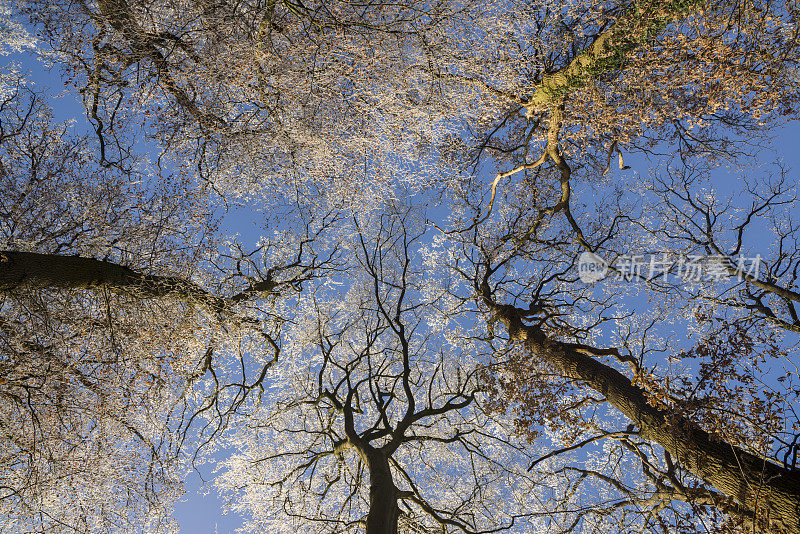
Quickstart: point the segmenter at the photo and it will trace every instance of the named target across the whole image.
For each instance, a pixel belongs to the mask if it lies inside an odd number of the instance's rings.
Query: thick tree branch
[[[544,75],[541,81],[535,85],[533,95],[525,104],[529,114],[550,108],[563,100],[573,87],[583,85],[587,80],[597,73],[620,68],[625,60],[624,56],[662,30],[673,20],[685,17],[702,6],[702,2],[695,0],[671,0],[664,2],[647,0],[640,2],[634,1],[624,6],[622,14],[615,23],[596,37],[592,44],[580,52],[565,66],[553,72]]]
[[[737,502],[766,524],[777,525],[786,532],[800,531],[800,473],[783,467],[745,451],[731,444],[715,439],[707,432],[680,414],[666,408],[655,406],[645,391],[617,370],[589,356],[592,350],[578,351],[574,345],[549,338],[538,326],[531,326],[523,323],[524,310],[495,303],[485,281],[481,291],[482,300],[495,315],[497,320],[505,325],[511,339],[521,344],[538,358],[556,368],[563,377],[579,381],[603,395],[607,401],[639,427],[641,436],[658,444],[696,476]]]
[[[106,288],[118,292],[126,292],[141,298],[175,297],[187,302],[199,304],[213,312],[223,312],[228,305],[228,301],[224,298],[211,294],[195,283],[179,277],[142,274],[128,267],[107,261],[81,257],[16,251],[1,251],[0,256],[0,291],[9,291],[21,287],[64,289],[97,289]]]

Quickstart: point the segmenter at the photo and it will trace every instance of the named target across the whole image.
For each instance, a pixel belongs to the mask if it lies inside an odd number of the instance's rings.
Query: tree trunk
[[[577,350],[575,346],[547,338],[540,328],[523,324],[515,310],[509,306],[500,306],[485,300],[497,314],[497,318],[506,326],[512,339],[521,343],[539,358],[555,367],[563,376],[580,381],[603,395],[605,399],[639,427],[642,437],[658,444],[696,476],[722,493],[732,498],[754,516],[756,530],[765,525],[776,527],[779,532],[793,533],[800,532],[800,473],[749,453],[731,444],[715,439],[700,427],[679,414],[649,404],[646,392],[618,371]]]
[[[370,479],[370,505],[366,523],[366,534],[397,534],[399,513],[398,502],[398,493],[393,481],[388,460],[385,454],[379,451],[371,451],[365,454],[368,464]]]
[[[671,23],[682,19],[702,9],[703,4],[702,0],[644,0],[627,2],[622,7],[621,15],[617,21],[596,37],[593,43],[581,51],[565,66],[553,72],[544,74],[541,80],[534,88],[534,93],[525,105],[529,112],[551,108],[562,102],[565,96],[575,88],[584,84],[592,77],[601,72],[621,69],[625,61],[625,56],[661,32]]]
[[[192,282],[178,277],[147,275],[111,262],[75,256],[66,256],[15,251],[1,251],[0,256],[0,291],[7,291],[22,287],[69,289],[94,289],[107,288],[115,292],[126,292],[142,298],[175,297],[188,302],[193,302],[204,306],[211,311],[218,312],[223,310],[227,304],[224,299],[211,294]]]

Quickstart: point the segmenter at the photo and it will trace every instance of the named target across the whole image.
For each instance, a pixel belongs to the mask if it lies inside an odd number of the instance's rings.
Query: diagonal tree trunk
[[[130,268],[112,262],[75,256],[14,251],[1,251],[0,256],[0,291],[8,291],[21,287],[69,289],[95,289],[106,288],[116,292],[127,292],[141,298],[173,297],[201,305],[213,312],[222,312],[229,304],[228,300],[209,293],[195,283],[179,277],[142,274]]]
[[[523,324],[521,317],[525,311],[506,305],[493,303],[484,285],[483,300],[495,314],[496,319],[506,327],[511,339],[522,344],[534,355],[558,370],[562,376],[579,381],[603,395],[608,402],[639,427],[642,437],[660,445],[696,476],[722,493],[733,499],[754,516],[757,525],[769,525],[781,532],[790,533],[800,532],[800,473],[749,453],[731,444],[716,440],[696,424],[677,413],[654,406],[649,402],[646,392],[617,370],[600,362],[588,353],[600,352],[591,348],[549,339],[539,327]]]
[[[618,70],[624,65],[626,55],[655,36],[671,23],[684,18],[700,10],[703,4],[701,0],[635,0],[620,6],[621,13],[616,22],[598,35],[591,45],[582,50],[564,67],[544,75],[539,83],[535,85],[533,95],[524,105],[530,113],[539,110],[547,110],[562,102],[567,94],[575,87],[583,85],[591,78],[601,72]]]

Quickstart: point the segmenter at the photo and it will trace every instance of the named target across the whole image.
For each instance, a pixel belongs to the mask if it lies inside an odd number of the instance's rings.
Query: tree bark
[[[703,2],[699,0],[644,0],[629,2],[622,6],[620,18],[607,29],[596,37],[593,43],[578,53],[569,64],[553,72],[547,73],[534,88],[534,93],[525,105],[530,113],[540,110],[547,110],[562,102],[564,98],[574,87],[582,85],[596,73],[620,68],[627,54],[659,33],[671,22],[682,19],[702,8]]]
[[[366,523],[366,534],[397,534],[399,513],[398,500],[398,491],[394,484],[387,456],[382,451],[374,450],[365,454],[367,460],[370,477],[370,505]]]
[[[199,304],[214,312],[222,312],[228,303],[225,299],[209,293],[196,284],[180,277],[149,275],[140,273],[127,267],[106,261],[80,257],[15,251],[1,251],[0,256],[0,291],[8,291],[22,287],[68,289],[96,289],[107,288],[115,292],[126,292],[142,298],[175,297],[185,301]]]
[[[574,345],[549,339],[539,327],[524,325],[516,308],[495,304],[485,296],[484,301],[492,308],[498,320],[506,326],[511,339],[521,343],[539,358],[556,368],[564,377],[580,381],[604,396],[607,401],[638,426],[643,437],[660,445],[693,474],[725,495],[732,498],[754,516],[755,531],[768,524],[780,532],[791,533],[800,532],[800,473],[749,453],[731,444],[715,439],[696,424],[677,413],[651,405],[644,389],[635,385],[624,375],[615,369],[582,352]]]

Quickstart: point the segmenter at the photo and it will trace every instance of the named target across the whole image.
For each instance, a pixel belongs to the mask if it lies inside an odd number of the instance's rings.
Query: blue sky
[[[222,514],[223,501],[216,496],[213,488],[202,490],[200,477],[193,473],[186,482],[187,493],[184,500],[176,506],[176,518],[183,532],[200,534],[213,533],[226,534],[232,532],[241,525],[241,518],[233,514]],[[48,71],[30,54],[15,54],[0,59],[0,64],[16,63],[22,71],[27,73],[30,81],[38,87],[49,87],[54,97],[54,112],[58,120],[75,119],[77,129],[88,128],[88,123],[85,118],[83,105],[74,92],[64,92],[61,79],[56,71]],[[774,131],[774,154],[781,159],[786,167],[790,169],[790,177],[794,178],[800,169],[800,123],[795,121],[783,129]],[[234,213],[225,220],[227,231],[240,234],[246,244],[254,244],[259,231],[249,220],[247,209]],[[737,182],[721,175],[715,181],[716,186],[723,192],[736,192]],[[632,166],[631,172],[647,173],[649,162],[643,158],[627,158],[626,163]],[[208,468],[203,474],[207,479],[211,480],[212,474]]]
[[[212,490],[204,495],[199,491],[200,479],[196,474],[189,478],[186,485],[187,493],[184,501],[176,506],[176,517],[183,532],[202,534],[226,534],[234,532],[241,524],[242,518],[234,514],[222,515],[223,502]],[[800,123],[794,122],[783,130],[772,132],[775,136],[773,157],[779,157],[787,168],[800,170]],[[245,240],[250,236],[257,239],[257,230],[248,218],[247,210],[239,210],[228,219],[231,231],[239,233]],[[713,185],[723,194],[736,194],[739,189],[739,181],[720,171],[718,176],[712,176]],[[643,157],[631,157],[625,162],[633,167],[629,172],[635,172],[645,175],[649,172],[651,164]],[[626,303],[630,307],[648,305],[645,297]],[[765,253],[770,243],[764,243]],[[205,471],[204,476],[211,476],[210,471]],[[795,176],[797,171],[792,171],[790,176]]]
[[[202,487],[202,478],[193,472],[186,481],[186,494],[182,502],[177,503],[175,517],[183,532],[191,534],[226,534],[234,532],[241,524],[241,519],[234,514],[226,515],[222,513],[223,503],[213,491],[209,492]],[[89,123],[85,116],[84,106],[74,91],[65,91],[61,77],[56,70],[49,70],[32,54],[25,53],[19,54],[15,53],[4,57],[0,56],[0,67],[14,66],[25,75],[28,82],[38,89],[47,89],[52,98],[51,103],[55,119],[60,122],[74,120],[76,131],[91,131]],[[238,232],[257,240],[256,229],[251,225],[243,226],[244,217],[239,213],[229,219],[229,223],[238,226],[227,228],[232,232]],[[210,477],[209,471],[204,471],[204,476]]]

